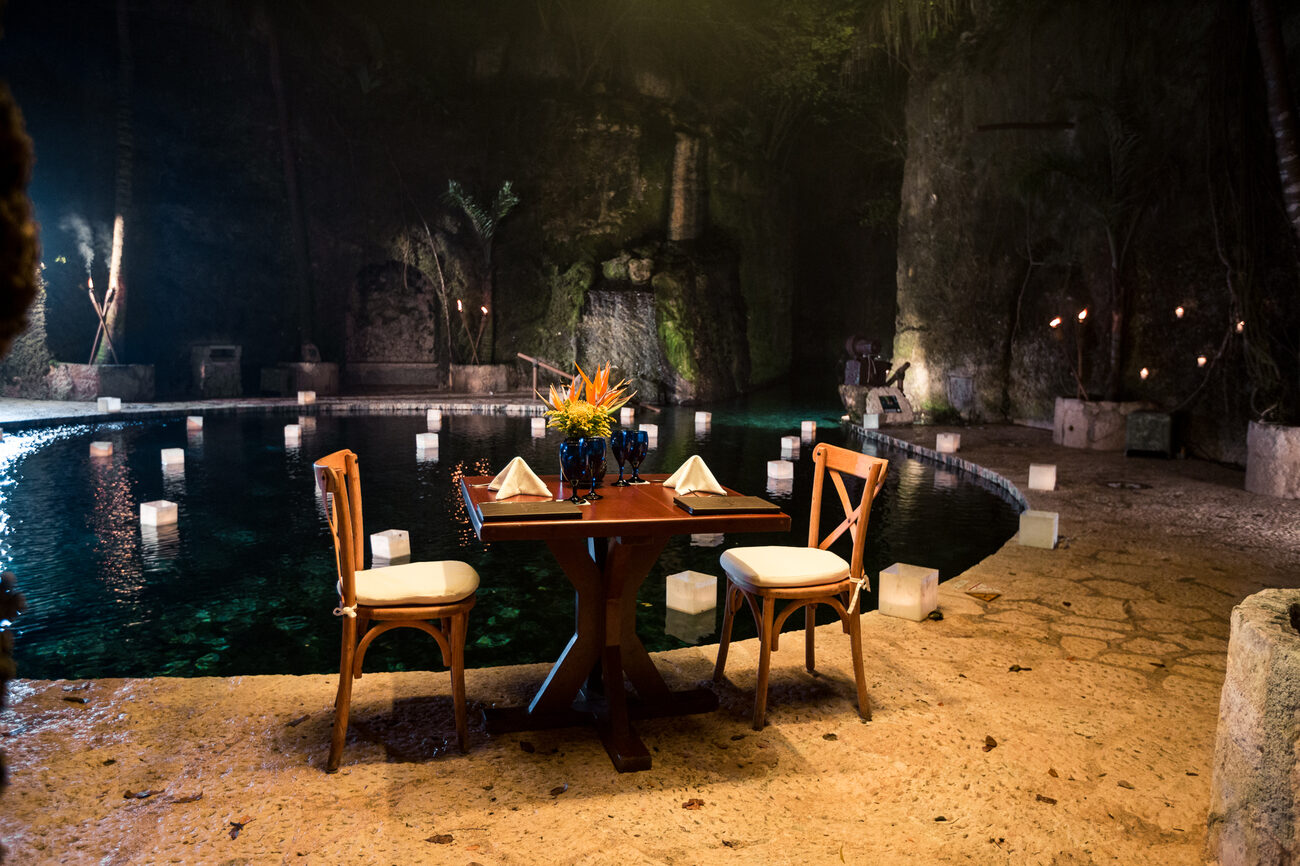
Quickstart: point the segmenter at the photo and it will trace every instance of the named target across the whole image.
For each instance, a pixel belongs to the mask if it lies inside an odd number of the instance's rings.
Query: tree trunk
[[[108,285],[104,307],[106,339],[100,342],[92,362],[98,364],[123,361],[125,318],[127,291],[123,271],[125,240],[132,196],[133,140],[131,109],[133,66],[129,32],[128,0],[117,0],[116,17],[119,64],[116,115],[116,148],[115,213]]]
[[[1286,211],[1296,238],[1300,243],[1300,138],[1287,79],[1285,49],[1275,0],[1250,0],[1251,10],[1265,85],[1270,123],[1272,127],[1280,182]]]

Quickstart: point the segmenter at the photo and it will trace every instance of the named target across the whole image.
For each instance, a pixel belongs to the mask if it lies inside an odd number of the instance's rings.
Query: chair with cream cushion
[[[467,728],[464,671],[464,654],[469,610],[475,605],[479,576],[469,564],[457,561],[418,562],[380,568],[362,569],[365,538],[357,456],[349,450],[340,450],[313,464],[318,487],[324,499],[335,546],[340,604],[334,613],[342,619],[342,645],[339,682],[335,703],[335,717],[327,771],[334,772],[338,768],[346,735],[353,680],[361,678],[364,653],[376,637],[394,628],[409,627],[424,631],[436,640],[444,662],[451,670],[453,702],[460,750],[466,750]]]
[[[807,547],[765,546],[733,548],[722,553],[721,564],[729,579],[721,637],[714,674],[715,681],[721,679],[725,667],[734,617],[742,602],[747,602],[759,629],[760,655],[753,721],[755,730],[763,728],[772,651],[776,650],[783,625],[801,607],[805,615],[806,668],[811,672],[815,667],[814,640],[816,605],[827,604],[837,613],[850,640],[860,716],[869,720],[872,712],[866,692],[858,598],[860,590],[868,587],[862,564],[870,508],[883,483],[889,461],[823,443],[814,450],[815,471]],[[823,538],[818,531],[825,477],[831,477],[846,518]],[[847,531],[852,538],[852,551],[848,561],[827,549]],[[855,476],[863,481],[861,497],[855,506],[843,476]]]

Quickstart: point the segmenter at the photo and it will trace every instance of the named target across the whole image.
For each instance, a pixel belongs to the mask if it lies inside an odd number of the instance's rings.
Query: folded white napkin
[[[547,486],[531,469],[521,457],[516,456],[507,465],[488,485],[489,489],[496,491],[495,499],[499,500],[522,494],[550,496],[550,492]]]
[[[719,494],[726,494],[725,490],[717,481],[703,460],[699,455],[693,455],[675,472],[667,479],[663,483],[665,487],[676,488],[680,494],[701,491]]]

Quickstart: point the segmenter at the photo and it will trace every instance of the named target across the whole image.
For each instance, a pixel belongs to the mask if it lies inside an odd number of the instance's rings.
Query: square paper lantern
[[[787,460],[774,460],[767,462],[767,476],[771,479],[792,479],[794,474],[794,464]]]
[[[781,451],[783,457],[797,456],[799,451],[800,441],[799,437],[793,436],[783,436],[781,439]]]
[[[1058,536],[1059,514],[1055,512],[1029,510],[1021,513],[1018,540],[1020,545],[1049,549],[1055,549]]]
[[[316,392],[311,390],[301,390],[297,392],[297,401],[299,405],[308,405],[316,403]]]
[[[955,453],[959,450],[960,446],[961,435],[957,433],[938,433],[936,439],[936,451],[939,453]]]
[[[1055,489],[1056,483],[1056,464],[1030,464],[1028,486],[1032,490],[1051,491]]]
[[[148,501],[140,504],[140,519],[142,524],[155,526],[178,523],[178,507],[176,503],[165,500]]]
[[[901,563],[895,563],[881,571],[878,579],[879,610],[882,614],[917,621],[925,619],[938,605],[937,587],[938,581],[937,569]]]
[[[427,426],[427,430],[435,432],[440,430],[442,421],[442,413],[440,409],[429,409],[426,414]]]
[[[370,535],[372,557],[376,559],[386,559],[390,560],[405,556],[409,557],[410,553],[409,533],[405,530],[395,529],[391,529]]]
[[[706,426],[710,425],[712,416],[711,412],[703,411],[697,411],[694,416],[695,426]]]
[[[809,440],[815,437],[817,426],[816,421],[806,420],[801,422],[801,439]]]
[[[531,434],[533,438],[544,438],[547,430],[547,419],[544,417],[533,417],[531,420]]]
[[[112,442],[102,441],[95,441],[90,443],[90,457],[107,457],[112,455],[113,451],[113,446]]]
[[[629,426],[634,423],[635,417],[635,408],[628,406],[623,406],[620,411],[620,425]]]
[[[649,439],[652,443],[656,441],[658,436],[658,424],[644,423],[640,425],[639,429],[648,433]]]
[[[694,614],[717,607],[717,580],[715,576],[693,571],[684,571],[666,577],[667,593],[666,602],[667,608],[689,614]]]
[[[863,416],[863,421],[862,425],[864,429],[871,430],[875,430],[880,428],[880,417],[879,413],[865,413]]]
[[[184,462],[184,449],[180,448],[166,448],[161,450],[161,462],[163,466],[169,466],[178,465],[183,466]]]
[[[290,424],[284,426],[284,437],[286,446],[296,447],[301,443],[301,427],[297,424]]]
[[[114,413],[121,412],[121,399],[117,397],[99,397],[97,400],[97,407],[99,412]]]
[[[199,431],[203,430],[204,420],[203,416],[187,416],[186,423],[186,427],[187,431]]]
[[[439,450],[439,434],[435,432],[425,432],[416,435],[416,445],[418,450],[433,451]]]

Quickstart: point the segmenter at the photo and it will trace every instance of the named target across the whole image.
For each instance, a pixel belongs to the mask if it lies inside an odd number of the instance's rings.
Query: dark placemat
[[[578,505],[565,501],[527,501],[523,502],[483,502],[478,507],[483,521],[532,520],[577,518],[581,516],[581,510]]]
[[[674,496],[674,504],[692,514],[742,513],[779,512],[779,506],[755,496],[679,496]]]

